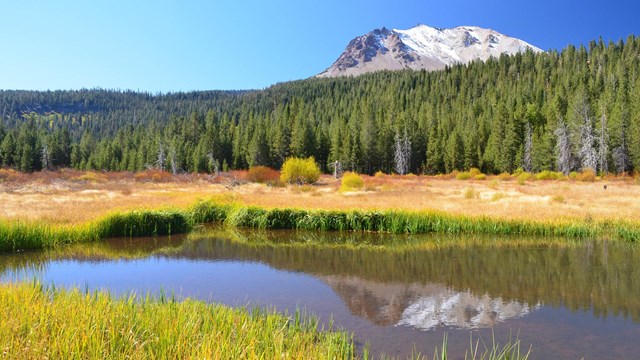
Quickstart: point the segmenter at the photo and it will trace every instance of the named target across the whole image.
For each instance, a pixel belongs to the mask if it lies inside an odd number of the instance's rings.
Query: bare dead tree
[[[590,169],[597,171],[598,160],[597,155],[596,149],[594,148],[594,144],[595,138],[593,132],[592,120],[588,115],[584,115],[583,122],[580,128],[580,148],[578,154],[580,158],[581,162],[581,169]]]
[[[169,154],[169,160],[172,174],[175,175],[177,175],[179,170],[177,162],[177,156],[175,148],[172,147]]]
[[[630,161],[629,157],[628,146],[626,141],[627,131],[627,125],[626,121],[622,121],[621,128],[621,144],[617,147],[612,150],[612,155],[615,167],[618,173],[623,173],[628,171],[630,167],[629,165]]]
[[[524,152],[523,163],[523,167],[524,171],[528,172],[532,172],[532,131],[531,126],[529,122],[526,123],[525,133]]]
[[[403,175],[408,173],[409,171],[411,152],[411,143],[408,137],[407,132],[405,127],[403,137],[400,137],[400,135],[397,131],[395,136],[394,151],[394,159],[395,169],[398,174]]]
[[[556,145],[556,156],[557,166],[558,170],[567,175],[568,175],[571,170],[572,166],[571,151],[571,144],[568,131],[568,127],[562,118],[559,118],[558,122],[558,126],[554,132],[556,136],[557,140]]]
[[[337,179],[341,177],[343,173],[342,163],[338,160],[337,160],[329,165],[333,170],[333,177]]]
[[[214,156],[212,152],[210,152],[207,154],[207,158],[209,163],[209,167],[212,171],[215,176],[218,176],[219,172],[219,162]]]
[[[159,145],[158,152],[157,156],[156,167],[161,170],[165,170],[166,162],[166,155],[164,147],[161,142]]]
[[[598,142],[598,153],[599,169],[601,173],[606,174],[608,171],[608,144],[609,136],[607,130],[607,120],[604,110],[601,119],[601,127]]]
[[[50,153],[49,149],[48,144],[44,143],[42,147],[41,152],[41,156],[42,168],[46,170],[48,170],[51,166],[51,162]]]

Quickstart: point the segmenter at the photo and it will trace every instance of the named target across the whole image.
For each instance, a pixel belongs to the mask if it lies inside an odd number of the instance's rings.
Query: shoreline
[[[321,231],[358,231],[400,234],[422,234],[426,233],[545,236],[577,238],[616,239],[633,242],[640,240],[640,224],[622,220],[576,220],[544,221],[501,219],[484,216],[478,217],[455,215],[437,211],[366,210],[326,210],[286,208],[268,208],[220,202],[215,200],[200,200],[186,209],[139,210],[120,212],[113,212],[101,218],[81,224],[67,225],[55,225],[40,221],[12,221],[0,220],[0,253],[42,249],[70,243],[95,241],[111,237],[134,237],[178,234],[190,232],[194,227],[208,223],[221,222],[228,226],[267,229],[299,229]]]

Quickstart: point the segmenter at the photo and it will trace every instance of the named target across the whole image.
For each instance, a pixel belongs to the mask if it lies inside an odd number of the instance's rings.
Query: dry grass
[[[321,177],[318,184],[302,187],[298,186],[274,187],[240,181],[244,174],[225,174],[216,178],[203,175],[183,175],[151,174],[140,181],[141,176],[128,173],[100,173],[97,181],[91,181],[93,175],[71,170],[31,174],[9,173],[5,169],[0,181],[0,219],[40,220],[58,224],[73,224],[95,219],[109,212],[137,209],[155,209],[169,207],[186,209],[199,199],[219,195],[245,205],[253,205],[268,208],[296,208],[341,210],[358,209],[437,210],[459,215],[480,216],[508,219],[554,220],[559,219],[619,219],[640,221],[640,188],[633,178],[609,178],[592,182],[564,181],[530,181],[520,184],[516,181],[499,181],[500,177],[490,177],[485,181],[471,179],[464,181],[456,180],[454,176],[408,176],[388,175],[371,177],[363,176],[367,192],[358,192],[347,195],[339,192],[340,181],[327,176]],[[470,188],[476,196],[471,200],[465,199],[463,195]]]

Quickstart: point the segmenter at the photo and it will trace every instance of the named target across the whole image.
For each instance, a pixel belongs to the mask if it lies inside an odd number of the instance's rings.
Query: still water
[[[260,306],[290,313],[300,309],[320,317],[322,323],[351,332],[360,347],[369,342],[371,353],[405,357],[415,351],[430,356],[447,333],[450,358],[464,358],[464,352],[469,346],[470,337],[490,344],[493,336],[500,342],[518,336],[525,351],[532,345],[532,359],[637,359],[640,350],[640,247],[622,243],[595,241],[566,242],[550,240],[447,237],[442,235],[406,236],[275,231],[234,231],[214,228],[187,236],[158,238],[114,239],[94,244],[78,245],[48,251],[0,256],[0,281],[33,280],[60,286],[107,290],[114,294],[161,292],[237,306]]]

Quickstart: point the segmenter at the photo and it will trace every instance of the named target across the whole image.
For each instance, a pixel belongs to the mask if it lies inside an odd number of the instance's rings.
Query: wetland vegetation
[[[356,232],[333,232],[245,229],[216,226],[195,231],[187,235],[149,238],[124,238],[53,248],[42,251],[0,255],[0,279],[27,282],[36,277],[61,289],[86,288],[77,294],[90,298],[95,290],[109,291],[114,294],[109,301],[127,301],[131,291],[141,294],[153,289],[154,306],[176,306],[170,301],[158,301],[162,292],[175,291],[178,302],[188,298],[247,306],[247,299],[252,299],[250,306],[272,304],[281,313],[295,314],[299,306],[319,316],[316,329],[328,328],[330,317],[341,334],[354,333],[351,353],[362,357],[365,341],[370,340],[369,354],[374,357],[383,354],[402,356],[410,355],[412,343],[423,341],[416,351],[430,356],[436,347],[441,348],[443,336],[447,333],[450,356],[469,350],[469,328],[492,350],[490,326],[494,328],[498,339],[507,339],[510,331],[519,331],[521,357],[533,343],[532,358],[557,355],[553,347],[546,348],[546,337],[556,337],[579,356],[585,356],[585,347],[566,337],[567,326],[585,336],[594,336],[603,343],[623,341],[630,335],[624,324],[640,322],[639,305],[633,295],[639,291],[634,265],[640,255],[634,244],[596,240],[529,237],[467,236],[448,234],[415,235]],[[442,305],[426,313],[415,310],[429,300]],[[558,315],[570,319],[557,331],[551,330]],[[604,325],[611,333],[611,339],[594,329]],[[398,340],[404,350],[399,353],[391,352]],[[430,316],[442,317],[433,328]],[[232,281],[225,280],[229,270],[235,274]],[[602,349],[591,349],[589,353],[598,354]],[[623,345],[620,351],[629,351],[629,345]],[[443,307],[450,302],[456,305],[452,308]]]
[[[2,322],[0,329],[0,348],[4,359],[30,359],[53,358],[75,359],[94,358],[128,359],[169,358],[231,358],[259,359],[270,358],[301,359],[311,354],[320,359],[347,359],[356,357],[355,348],[350,336],[344,332],[322,331],[314,318],[306,318],[298,312],[288,315],[259,309],[233,308],[186,299],[179,301],[170,297],[131,296],[115,298],[107,293],[57,289],[34,283],[0,284],[0,311]]]
[[[606,237],[634,241],[640,240],[640,227],[633,223],[622,221],[546,221],[510,220],[452,215],[434,211],[413,212],[388,210],[378,211],[355,210],[345,211],[340,210],[272,209],[221,203],[214,200],[202,200],[186,210],[173,209],[161,210],[144,210],[110,214],[101,219],[83,224],[58,226],[35,222],[0,222],[0,251],[15,251],[41,248],[82,241],[93,241],[109,237],[130,236],[147,236],[185,233],[195,226],[211,222],[221,222],[232,227],[250,227],[266,229],[296,229],[330,231],[366,231],[408,234],[430,233],[556,236],[571,238]]]

